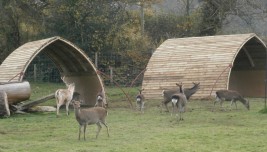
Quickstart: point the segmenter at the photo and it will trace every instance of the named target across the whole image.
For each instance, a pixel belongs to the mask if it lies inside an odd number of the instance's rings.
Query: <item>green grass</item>
[[[126,88],[128,87],[115,88],[117,87],[107,87],[105,88],[108,101],[111,106],[117,106],[115,107],[121,106],[125,106],[130,107],[130,105],[128,99],[129,97],[132,103],[133,101],[134,103],[134,99],[138,92],[138,87]],[[62,83],[54,84],[56,83],[31,83],[31,90],[32,88],[31,96],[29,100],[29,101],[38,99],[42,97],[46,96],[53,93],[58,89],[61,88],[65,88],[65,85]],[[54,99],[51,99],[44,103],[40,104],[41,105],[56,106],[56,103]],[[124,91],[128,96],[128,97],[122,92]],[[127,105],[124,104],[124,100],[127,104]],[[122,88],[123,90],[123,91],[121,90]]]
[[[267,142],[267,115],[259,112],[264,108],[263,99],[250,99],[251,107],[250,111],[246,110],[244,106],[238,103],[238,109],[230,111],[222,111],[217,107],[214,112],[211,111],[212,105],[211,101],[198,101],[194,100],[188,103],[187,111],[184,115],[184,121],[177,121],[173,115],[171,118],[170,113],[160,113],[160,109],[157,106],[161,101],[148,101],[146,104],[145,114],[141,114],[139,111],[131,110],[125,96],[118,89],[112,88],[107,88],[107,92],[110,101],[108,110],[109,114],[107,120],[110,130],[110,137],[108,137],[104,125],[97,140],[95,137],[97,127],[93,125],[87,127],[86,141],[78,140],[78,123],[76,122],[72,108],[69,116],[66,117],[64,107],[61,111],[60,117],[56,118],[55,112],[43,112],[24,114],[15,114],[8,118],[4,118],[0,119],[0,152],[48,152],[57,151],[74,152],[90,152],[94,151],[107,152],[166,152],[171,151],[180,152],[197,152],[201,151],[210,152],[244,152],[251,151],[259,152],[267,151],[266,140]],[[124,88],[125,90],[130,92],[132,98],[137,89],[133,88],[128,90]],[[223,106],[228,106],[228,103]]]

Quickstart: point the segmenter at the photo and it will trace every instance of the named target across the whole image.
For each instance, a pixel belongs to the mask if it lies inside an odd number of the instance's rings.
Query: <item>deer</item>
[[[101,124],[103,124],[107,129],[107,133],[109,138],[109,128],[107,125],[106,120],[105,120],[108,114],[107,110],[105,108],[101,107],[96,107],[81,109],[81,105],[80,107],[81,102],[76,100],[75,99],[72,103],[74,108],[75,116],[76,119],[79,124],[79,133],[78,140],[80,140],[80,137],[82,128],[83,126],[84,140],[86,140],[85,136],[86,130],[87,125],[91,125],[96,124],[98,128],[98,130],[96,134],[96,140],[102,127]]]
[[[163,90],[162,93],[163,99],[161,109],[161,113],[162,111],[163,106],[164,104],[167,111],[168,113],[169,111],[168,106],[167,106],[170,101],[171,103],[171,98],[173,94],[180,93],[180,89],[178,86],[178,88],[166,90]],[[190,98],[190,97],[198,91],[200,87],[200,83],[191,82],[193,83],[193,87],[189,88],[184,88],[184,93],[188,101]],[[177,82],[176,85],[178,85]]]
[[[139,93],[136,97],[136,105],[137,109],[138,109],[143,113],[144,113],[144,109],[145,99],[144,94],[142,94],[142,91],[145,89],[138,89]]]
[[[232,105],[234,102],[237,110],[237,106],[236,101],[240,101],[249,111],[250,108],[249,101],[243,97],[240,93],[234,90],[218,90],[217,92],[216,90],[215,96],[216,100],[214,101],[214,105],[213,110],[214,110],[216,102],[220,102],[221,108],[222,108],[223,101],[231,101],[230,109],[232,109]]]
[[[179,120],[184,120],[182,114],[183,112],[184,114],[187,102],[187,99],[183,88],[183,84],[181,83],[176,85],[179,87],[179,92],[172,95],[171,99],[172,105],[172,114],[174,114],[175,108],[176,106],[179,112]]]
[[[68,116],[69,114],[69,105],[73,97],[74,92],[75,88],[75,83],[70,83],[70,84],[66,82],[65,83],[64,77],[65,79],[65,76],[61,78],[67,87],[67,89],[58,89],[55,93],[56,102],[57,106],[57,118],[59,115],[59,111],[60,107],[64,104],[66,105],[66,112]]]
[[[104,92],[102,89],[101,87],[101,89],[97,94],[96,98],[96,102],[95,107],[102,107],[106,108],[107,106],[107,104]]]

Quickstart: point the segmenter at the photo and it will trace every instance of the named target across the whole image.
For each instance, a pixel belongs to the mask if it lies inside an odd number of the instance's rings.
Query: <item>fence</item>
[[[134,86],[138,86],[141,85],[142,81],[142,73],[140,74],[143,70],[145,68],[141,67],[136,67],[131,61],[131,60],[124,58],[122,56],[115,54],[109,53],[105,53],[107,54],[92,54],[90,58],[91,58],[97,69],[101,71],[101,72],[105,74],[100,76],[104,79],[103,80],[105,85],[110,86],[114,86],[114,81],[120,85],[121,86],[129,86],[133,83]],[[60,79],[60,74],[57,68],[50,58],[43,53],[39,53],[34,59],[28,67],[27,71],[25,72],[24,79],[25,79],[31,82],[45,82],[58,83],[62,82],[61,77]],[[135,78],[139,75],[138,79]]]

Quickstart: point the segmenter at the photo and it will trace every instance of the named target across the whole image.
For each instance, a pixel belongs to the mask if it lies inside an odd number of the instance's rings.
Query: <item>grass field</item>
[[[171,118],[170,113],[160,113],[159,105],[160,101],[147,101],[144,115],[138,111],[130,109],[128,103],[123,95],[118,89],[108,88],[107,91],[110,101],[108,110],[109,114],[107,120],[110,130],[110,137],[108,137],[104,125],[97,140],[95,137],[97,127],[94,125],[87,127],[86,141],[78,140],[78,124],[74,117],[74,113],[72,108],[69,116],[66,117],[64,107],[61,111],[60,117],[56,118],[55,112],[43,112],[23,114],[15,114],[8,118],[4,118],[0,119],[0,152],[57,152],[61,151],[68,152],[137,152],[167,152],[171,151],[180,152],[200,152],[236,152],[260,152],[267,151],[267,115],[259,112],[264,106],[264,99],[250,99],[251,108],[249,112],[239,101],[237,110],[228,111],[222,111],[217,107],[214,112],[211,111],[212,105],[212,101],[200,101],[194,100],[189,102],[187,111],[184,115],[184,121],[177,121],[173,115]],[[54,101],[50,101],[42,105],[55,105]],[[130,89],[131,98],[137,89]],[[228,107],[229,103],[223,106]]]

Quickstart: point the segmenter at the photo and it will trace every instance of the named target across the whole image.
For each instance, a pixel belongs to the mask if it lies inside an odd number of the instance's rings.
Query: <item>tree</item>
[[[4,1],[0,1],[0,23],[1,21],[0,30],[0,40],[1,38],[0,47],[1,51],[0,64],[11,52],[22,44],[26,42],[30,39],[34,40],[37,34],[41,30],[38,18],[40,18],[39,14],[40,16],[39,10],[45,5],[41,5],[41,1],[21,0],[2,0]]]

